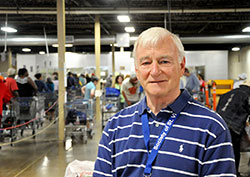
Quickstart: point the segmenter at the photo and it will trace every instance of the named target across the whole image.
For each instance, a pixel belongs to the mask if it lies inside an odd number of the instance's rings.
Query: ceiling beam
[[[167,9],[145,9],[141,8],[141,9],[130,8],[129,10],[129,14],[154,14],[175,13],[225,13],[229,13],[250,12],[250,8],[231,8],[211,9],[171,9],[170,13]],[[86,8],[76,8],[78,9],[71,8],[70,10],[66,10],[65,14],[78,15],[86,15],[95,14],[93,15],[102,14],[128,14],[128,10],[126,9],[115,9],[115,10],[111,8],[110,9],[106,8],[102,8],[102,9],[98,8],[94,9]],[[0,7],[0,14],[35,14],[52,15],[56,15],[56,9],[52,8],[50,9],[52,10],[48,10],[48,8],[34,8],[30,10],[23,9],[21,8],[17,10],[18,9],[12,9],[8,8],[8,9]]]

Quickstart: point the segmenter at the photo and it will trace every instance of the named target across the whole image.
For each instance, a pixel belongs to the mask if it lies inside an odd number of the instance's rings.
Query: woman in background
[[[125,99],[121,93],[122,93],[121,87],[122,85],[123,80],[124,80],[122,75],[117,75],[115,79],[115,84],[114,82],[113,88],[115,88],[119,90],[120,91],[120,95],[119,110],[120,110],[124,108],[124,105]]]

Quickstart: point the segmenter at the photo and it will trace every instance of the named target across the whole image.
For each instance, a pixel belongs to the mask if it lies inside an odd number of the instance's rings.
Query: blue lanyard
[[[177,118],[179,114],[175,114],[173,113],[165,125],[153,148],[150,154],[149,151],[149,145],[150,135],[148,118],[147,113],[144,113],[142,116],[142,130],[143,130],[145,146],[146,146],[148,153],[148,157],[146,165],[144,172],[144,176],[151,176],[152,166],[152,164],[155,159],[162,144],[165,139],[165,138],[172,127],[173,124]]]

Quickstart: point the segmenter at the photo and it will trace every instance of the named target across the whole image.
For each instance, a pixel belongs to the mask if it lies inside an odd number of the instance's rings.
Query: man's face
[[[149,97],[153,96],[154,97],[162,97],[175,93],[179,90],[179,81],[184,72],[185,66],[185,57],[180,64],[178,58],[178,50],[170,36],[169,36],[159,42],[155,47],[146,47],[138,46],[136,53],[137,58],[136,59],[136,68],[135,68],[137,76],[146,93]]]

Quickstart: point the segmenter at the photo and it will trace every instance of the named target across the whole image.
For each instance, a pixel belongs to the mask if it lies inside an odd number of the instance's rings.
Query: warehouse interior
[[[97,90],[102,90],[108,76],[112,75],[113,77],[119,73],[126,75],[134,72],[134,67],[132,55],[133,45],[139,34],[150,27],[164,27],[180,37],[185,49],[188,67],[193,71],[202,72],[207,80],[219,80],[224,86],[226,81],[226,87],[222,87],[221,94],[232,88],[233,82],[237,80],[239,74],[244,73],[250,79],[250,1],[242,0],[237,1],[232,0],[112,0],[20,0],[0,1],[0,27],[13,27],[16,32],[7,32],[0,29],[0,75],[6,76],[8,68],[12,67],[17,69],[25,67],[29,70],[30,76],[34,79],[34,73],[41,72],[44,76],[48,76],[55,72],[59,72],[59,87],[64,88],[66,75],[69,70],[78,74],[85,73],[94,74],[100,78],[102,82],[97,86]],[[75,160],[95,162],[98,144],[102,134],[104,113],[101,96],[96,99],[96,118],[93,122],[93,135],[83,140],[67,138],[61,138],[65,136],[64,118],[68,112],[65,113],[65,106],[67,98],[67,92],[62,88],[59,92],[60,97],[57,103],[58,114],[52,121],[45,120],[43,126],[37,129],[33,135],[32,128],[24,132],[25,136],[17,139],[13,142],[7,139],[1,144],[0,157],[0,176],[11,177],[28,176],[44,177],[64,176],[68,164]],[[122,15],[130,17],[124,22],[120,22],[117,17]],[[55,44],[68,44],[70,47],[55,47]],[[58,14],[65,15],[65,21],[58,18]],[[95,36],[99,24],[100,37]],[[125,27],[133,27],[132,31],[126,31]],[[105,116],[112,116],[115,111],[111,111]],[[63,32],[57,30],[64,28]]]

